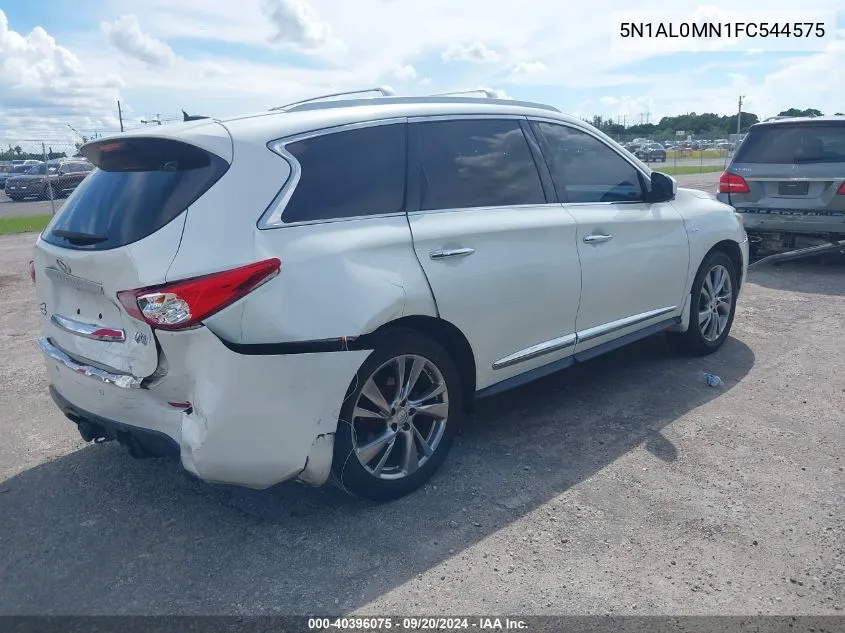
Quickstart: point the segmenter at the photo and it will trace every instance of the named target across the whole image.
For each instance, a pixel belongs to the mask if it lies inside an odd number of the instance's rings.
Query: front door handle
[[[583,240],[586,243],[602,243],[607,242],[613,239],[613,235],[592,234],[584,237]]]
[[[429,253],[430,258],[433,260],[455,257],[461,257],[470,255],[474,253],[476,249],[465,247],[464,248],[442,249],[434,250]]]

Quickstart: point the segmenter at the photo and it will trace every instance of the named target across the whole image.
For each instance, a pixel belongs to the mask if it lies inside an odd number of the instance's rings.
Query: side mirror
[[[651,177],[651,185],[649,195],[649,202],[665,202],[674,199],[677,191],[677,183],[675,179],[667,175],[660,172],[652,172]]]

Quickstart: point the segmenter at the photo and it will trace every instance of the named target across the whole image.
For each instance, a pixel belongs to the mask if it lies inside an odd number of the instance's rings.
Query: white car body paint
[[[262,488],[295,477],[319,486],[329,477],[341,406],[371,348],[284,354],[252,347],[358,339],[408,316],[443,320],[464,334],[474,355],[476,390],[493,388],[657,324],[684,331],[689,323],[691,285],[702,259],[718,242],[739,244],[744,282],[749,250],[742,225],[730,208],[703,193],[679,188],[673,201],[655,203],[576,205],[561,203],[389,215],[269,226],[260,223],[295,183],[293,163],[270,148],[281,139],[366,122],[432,116],[498,115],[549,120],[587,129],[581,120],[522,104],[448,99],[439,102],[363,103],[294,112],[271,112],[223,121],[209,120],[149,128],[116,138],[172,138],[201,147],[231,163],[227,172],[184,212],[152,234],[125,247],[95,251],[58,247],[39,238],[35,252],[36,290],[44,321],[44,337],[79,362],[142,380],[142,388],[123,388],[71,370],[47,355],[47,369],[53,388],[79,411],[166,435],[177,445],[183,466],[203,480]],[[213,273],[272,258],[282,260],[279,275],[193,329],[171,332],[153,328],[125,313],[115,293]],[[122,330],[127,338],[123,343],[92,340],[61,329],[50,320],[53,314]],[[44,270],[58,267],[58,259],[77,277],[102,286],[102,294],[78,290],[47,277]],[[432,259],[432,251],[467,248],[473,252],[449,259]],[[647,178],[650,169],[627,152],[621,152]],[[604,233],[612,235],[610,242],[588,243],[583,238]],[[190,410],[167,404],[190,403]]]

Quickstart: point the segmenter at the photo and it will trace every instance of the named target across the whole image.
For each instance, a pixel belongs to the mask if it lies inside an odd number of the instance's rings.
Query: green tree
[[[823,116],[822,112],[817,109],[810,108],[803,110],[795,108],[791,108],[781,112],[777,116],[802,117],[808,117]]]

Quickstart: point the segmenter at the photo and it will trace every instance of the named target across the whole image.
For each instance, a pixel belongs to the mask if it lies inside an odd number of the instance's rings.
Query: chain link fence
[[[67,139],[0,139],[0,216],[55,214],[60,209],[65,199],[87,176],[93,167],[78,151],[84,142]]]

